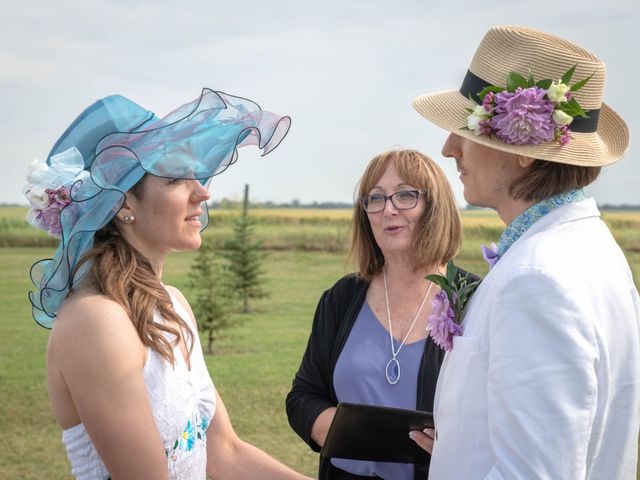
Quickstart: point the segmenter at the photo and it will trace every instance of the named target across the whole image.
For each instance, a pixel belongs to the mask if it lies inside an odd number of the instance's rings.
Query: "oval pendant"
[[[399,363],[395,357],[392,358],[387,364],[385,368],[385,374],[389,384],[395,385],[399,381],[400,375],[400,367]]]

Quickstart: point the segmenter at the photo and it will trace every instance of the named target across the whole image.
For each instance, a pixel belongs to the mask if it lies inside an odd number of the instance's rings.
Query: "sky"
[[[631,143],[624,160],[603,169],[600,179],[588,189],[600,204],[640,204],[640,94],[634,90],[640,77],[639,41],[640,3],[635,0],[570,0],[534,4],[525,1],[331,0],[238,1],[94,0],[2,0],[0,7],[0,179],[0,203],[27,203],[21,193],[27,168],[34,159],[44,160],[57,138],[84,108],[101,97],[119,93],[161,116],[198,97],[203,86],[254,100],[267,110],[292,117],[291,133],[275,151],[262,158],[255,147],[241,149],[239,162],[212,181],[212,199],[240,199],[246,182],[253,201],[350,202],[365,166],[377,153],[394,148],[415,148],[434,158],[447,174],[460,205],[465,205],[454,162],[439,154],[447,133],[423,119],[410,105],[412,98],[428,92],[458,88],[480,40],[492,25],[517,24],[544,30],[573,41],[604,59],[608,73],[604,100],[626,120],[631,130]]]

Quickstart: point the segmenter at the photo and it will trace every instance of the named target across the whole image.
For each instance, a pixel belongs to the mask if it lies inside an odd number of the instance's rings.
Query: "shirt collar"
[[[509,225],[500,237],[497,248],[497,253],[499,257],[503,256],[510,247],[514,243],[533,225],[540,219],[547,214],[561,206],[586,200],[586,196],[583,189],[579,189],[557,195],[543,200],[529,207],[512,222]]]

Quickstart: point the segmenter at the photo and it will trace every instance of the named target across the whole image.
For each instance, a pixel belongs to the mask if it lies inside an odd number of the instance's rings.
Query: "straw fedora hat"
[[[445,129],[473,141],[492,148],[525,156],[560,163],[584,166],[601,166],[613,163],[623,157],[629,144],[629,130],[623,119],[603,102],[603,97],[606,67],[599,58],[575,44],[556,36],[541,31],[519,26],[498,26],[490,29],[479,45],[460,89],[427,94],[415,98],[412,103],[415,109],[428,120]],[[536,81],[550,79],[557,82],[574,65],[573,83],[591,77],[584,87],[574,93],[574,97],[587,112],[589,119],[577,118],[569,125],[572,137],[567,145],[562,146],[557,142],[551,141],[534,145],[518,145],[506,143],[494,135],[478,135],[474,131],[466,129],[469,110],[474,104],[469,97],[475,97],[485,87],[491,85],[506,87],[507,76],[514,71],[526,77],[531,74]]]

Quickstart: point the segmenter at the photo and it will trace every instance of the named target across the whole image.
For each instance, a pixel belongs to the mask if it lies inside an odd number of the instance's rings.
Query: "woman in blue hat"
[[[276,147],[288,131],[291,119],[266,112],[249,100],[206,89],[199,98],[161,119],[122,96],[111,96],[94,103],[79,116],[57,142],[45,163],[32,165],[24,191],[32,206],[27,219],[34,225],[62,239],[54,257],[37,262],[30,273],[36,289],[29,294],[36,322],[52,330],[47,355],[47,379],[53,414],[64,431],[62,436],[75,478],[84,479],[204,479],[206,474],[217,478],[268,478],[299,479],[303,477],[237,437],[204,363],[193,313],[181,292],[161,282],[164,260],[170,251],[196,250],[201,244],[200,232],[206,225],[207,181],[236,160],[238,146],[257,145],[266,154]]]

